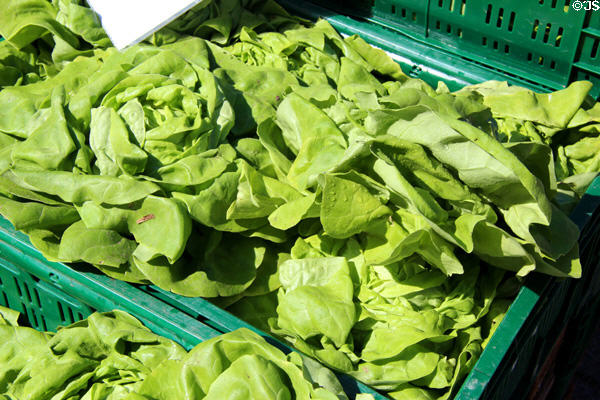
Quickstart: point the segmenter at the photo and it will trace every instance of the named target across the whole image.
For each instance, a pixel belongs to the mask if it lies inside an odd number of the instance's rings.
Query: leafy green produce
[[[216,337],[199,344],[188,352],[174,342],[151,332],[132,316],[119,310],[107,313],[94,313],[87,319],[59,329],[57,333],[41,332],[17,324],[18,313],[0,306],[0,391],[5,399],[57,399],[61,398],[95,400],[108,399],[147,400],[200,399],[308,399],[331,400],[345,399],[341,386],[332,372],[296,353],[287,356],[247,329],[242,329]],[[314,381],[312,376],[317,377],[327,390]]]
[[[398,399],[452,397],[494,330],[488,310],[493,309],[496,323],[514,292],[515,280],[534,272],[560,277],[581,277],[576,227],[567,216],[599,169],[600,107],[587,97],[591,84],[581,81],[553,94],[540,94],[490,81],[451,93],[441,82],[435,90],[423,81],[407,77],[394,61],[356,36],[343,38],[325,21],[311,23],[289,15],[273,1],[221,0],[202,4],[142,44],[120,52],[111,47],[93,14],[78,0],[0,0],[0,33],[8,39],[0,44],[0,209],[50,260],[91,263],[108,275],[131,282],[153,284],[180,295],[207,297],[257,326],[286,339],[298,349],[337,370],[344,371]]]

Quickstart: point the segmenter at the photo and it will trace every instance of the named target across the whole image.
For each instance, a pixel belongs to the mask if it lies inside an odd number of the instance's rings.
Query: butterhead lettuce
[[[115,278],[137,283],[151,283],[179,295],[206,297],[338,371],[346,372],[398,399],[450,398],[473,366],[514,293],[515,281],[534,272],[560,277],[581,277],[577,228],[567,216],[598,171],[599,107],[587,95],[591,86],[583,81],[551,94],[539,94],[499,82],[487,82],[452,93],[441,83],[436,88],[405,75],[394,61],[356,36],[343,38],[325,20],[312,23],[289,15],[273,1],[227,0],[205,2],[146,41],[119,53],[111,47],[92,12],[79,0],[0,0],[0,32],[7,40],[0,44],[0,211],[50,259],[65,262],[85,261]],[[239,359],[233,371],[259,369],[278,387],[282,372],[260,357]],[[218,396],[238,379],[232,371],[218,381],[214,394],[201,389],[206,396]],[[245,396],[266,396],[272,388],[253,386]],[[168,367],[160,374],[176,373]]]

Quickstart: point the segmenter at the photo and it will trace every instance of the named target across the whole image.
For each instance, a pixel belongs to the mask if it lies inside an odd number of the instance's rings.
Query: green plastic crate
[[[19,311],[26,316],[32,327],[41,330],[55,330],[59,326],[65,326],[82,319],[96,311],[109,311],[115,309],[121,309],[136,317],[150,329],[156,333],[176,341],[189,350],[200,342],[219,335],[218,331],[128,284],[99,274],[77,271],[62,264],[49,262],[33,247],[25,235],[15,231],[8,220],[0,218],[0,305]]]
[[[66,326],[72,323],[85,318],[95,310],[83,302],[76,299],[49,283],[41,281],[30,274],[4,259],[0,259],[0,305],[19,311],[26,316],[30,326],[42,331],[56,330],[58,326]]]
[[[552,88],[566,86],[569,80],[571,67],[580,37],[586,12],[571,9],[569,0],[543,0],[539,1],[505,0],[501,2],[456,0],[429,0],[428,30],[427,39],[432,44],[475,61],[500,69],[511,75],[523,77],[538,84]]]
[[[600,10],[589,13],[585,22],[578,47],[573,66],[572,77],[573,80],[588,80],[594,83],[593,95],[597,98],[600,98]]]
[[[399,55],[406,60],[400,60],[406,72],[412,73],[434,85],[448,75],[469,85],[491,79],[504,80],[539,91],[558,90],[577,80],[588,80],[595,84],[592,95],[598,98],[600,90],[600,11],[573,10],[573,0],[504,0],[500,2],[476,0],[358,0],[322,2],[318,0],[293,2],[284,0],[283,4],[298,13],[311,17],[325,16],[338,30],[348,34],[357,33],[374,45]],[[450,71],[460,70],[456,75]]]
[[[391,26],[419,36],[425,36],[427,28],[428,8],[428,2],[417,0],[374,0],[372,10],[374,19]]]

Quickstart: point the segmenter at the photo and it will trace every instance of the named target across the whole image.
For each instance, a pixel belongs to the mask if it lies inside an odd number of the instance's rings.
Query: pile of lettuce
[[[222,335],[201,343],[188,352],[176,343],[151,332],[131,315],[117,310],[106,313],[95,313],[86,319],[54,332],[41,332],[17,324],[18,313],[0,306],[0,400],[45,400],[49,399],[90,400],[220,400],[224,399],[239,400],[253,399],[278,400],[347,400],[335,375],[309,359],[305,360],[297,353],[286,355],[266,342],[258,335],[244,328]],[[318,377],[329,390],[314,382],[312,374]]]
[[[508,307],[520,278],[534,271],[560,277],[579,277],[578,230],[567,216],[600,168],[600,105],[589,99],[590,82],[579,82],[552,94],[539,94],[499,82],[486,82],[451,94],[441,82],[435,89],[420,80],[408,78],[386,54],[355,36],[343,38],[325,21],[311,23],[289,15],[272,1],[222,0],[204,3],[144,43],[120,52],[111,47],[93,12],[79,0],[0,0],[0,65],[0,211],[51,260],[91,263],[109,276],[135,283],[151,283],[180,295],[206,297],[257,326],[275,334],[334,369],[348,373],[397,399],[443,399],[453,396]]]

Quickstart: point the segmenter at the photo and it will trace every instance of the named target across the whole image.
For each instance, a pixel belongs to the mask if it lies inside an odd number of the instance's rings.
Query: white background
[[[203,0],[87,0],[89,4],[101,17],[103,26],[115,47],[122,49],[128,46],[139,42],[170,22]]]

